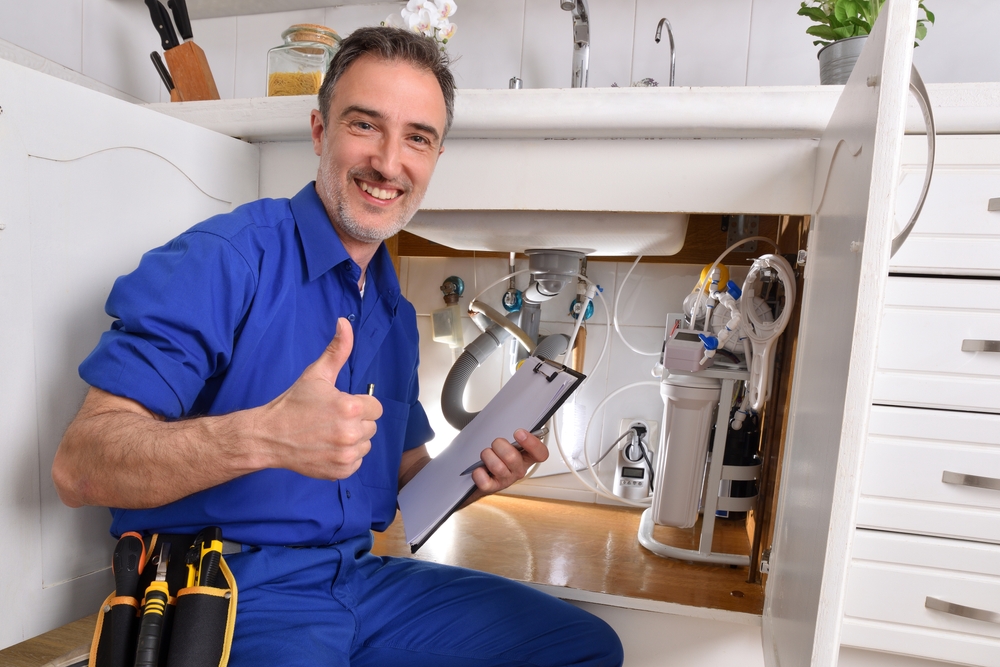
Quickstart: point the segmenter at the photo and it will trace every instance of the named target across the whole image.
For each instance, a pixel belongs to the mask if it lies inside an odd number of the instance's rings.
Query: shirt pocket
[[[376,422],[377,431],[371,442],[371,449],[365,457],[359,470],[359,479],[365,486],[370,487],[395,490],[398,485],[398,475],[410,409],[410,404],[385,398],[379,398],[384,413]]]

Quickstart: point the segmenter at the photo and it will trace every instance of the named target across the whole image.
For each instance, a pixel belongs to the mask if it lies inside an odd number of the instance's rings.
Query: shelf
[[[199,19],[278,12],[323,8],[351,5],[373,4],[373,0],[186,0],[191,19]]]
[[[456,91],[455,116],[449,139],[818,139],[830,118],[843,87],[839,86],[799,86],[789,87],[619,88],[500,90],[472,89]],[[150,109],[250,142],[304,140],[309,139],[309,112],[317,106],[313,96],[148,104]],[[1000,83],[928,85],[939,134],[1000,133]],[[915,102],[911,100],[907,122],[907,133],[923,134],[923,122]]]

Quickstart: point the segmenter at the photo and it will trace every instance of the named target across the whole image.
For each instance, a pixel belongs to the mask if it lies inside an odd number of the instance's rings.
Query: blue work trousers
[[[244,546],[244,552],[225,556],[238,585],[237,617],[229,667],[350,667],[551,666],[614,667],[623,663],[623,650],[617,635],[604,621],[568,603],[516,582],[480,572],[403,558],[379,557],[370,553],[373,538],[370,534],[327,547],[309,548]]]

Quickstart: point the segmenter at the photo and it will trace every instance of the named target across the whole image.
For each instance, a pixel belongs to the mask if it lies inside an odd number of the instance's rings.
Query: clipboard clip
[[[557,378],[559,374],[565,370],[565,365],[546,359],[543,357],[537,357],[540,359],[539,363],[535,365],[533,372],[541,374],[545,377],[548,382],[552,382]],[[541,371],[543,365],[549,365],[556,369],[551,375],[547,375],[542,369]]]

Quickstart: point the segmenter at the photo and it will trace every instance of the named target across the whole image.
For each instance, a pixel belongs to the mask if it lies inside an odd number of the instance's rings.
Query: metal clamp
[[[949,602],[933,597],[927,596],[925,600],[925,608],[934,610],[961,617],[1000,625],[1000,613],[980,609]]]
[[[930,187],[934,167],[936,143],[936,135],[935,124],[929,96],[922,80],[915,66],[911,66],[910,89],[915,95],[925,121],[928,143],[928,154],[927,167],[923,187],[915,209],[909,221],[902,231],[892,240],[890,256],[894,256],[910,234],[920,214]]]
[[[490,306],[474,299],[470,304],[468,308],[470,315],[481,314],[486,316],[490,320],[504,329],[513,336],[530,355],[534,350],[536,346],[529,337],[523,330]]]
[[[987,489],[1000,491],[1000,479],[948,471],[943,471],[942,478],[943,483],[970,487]]]
[[[962,343],[962,352],[1000,352],[1000,340],[979,340],[965,339]]]

